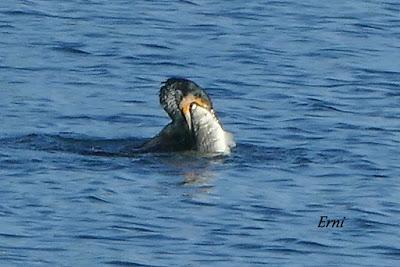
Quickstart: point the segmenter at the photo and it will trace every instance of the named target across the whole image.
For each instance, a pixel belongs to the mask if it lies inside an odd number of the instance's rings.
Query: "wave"
[[[91,137],[67,133],[55,135],[47,134],[34,134],[36,133],[19,136],[0,139],[0,145],[7,146],[13,148],[19,149],[38,150],[52,152],[63,152],[87,155],[110,157],[126,157],[133,156],[141,151],[137,148],[147,139],[133,138],[109,139]]]

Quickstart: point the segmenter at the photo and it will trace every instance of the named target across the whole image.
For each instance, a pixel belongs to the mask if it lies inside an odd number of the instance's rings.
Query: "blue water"
[[[0,7],[0,265],[5,266],[392,266],[398,266],[400,257],[400,160],[400,5],[398,1],[194,1],[86,1],[2,0]],[[192,79],[207,90],[226,129],[234,134],[238,146],[230,157],[209,159],[190,154],[130,154],[125,152],[158,132],[169,120],[157,101],[160,83],[171,76],[182,76]],[[342,228],[317,228],[321,215],[334,219],[346,217]]]

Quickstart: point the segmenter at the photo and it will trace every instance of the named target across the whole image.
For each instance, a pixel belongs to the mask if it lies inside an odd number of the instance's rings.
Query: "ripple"
[[[0,177],[1,199],[0,210],[3,265],[66,265],[168,266],[185,265],[239,266],[246,265],[310,265],[310,255],[315,266],[331,264],[354,266],[391,265],[399,257],[398,226],[400,211],[397,191],[400,172],[397,156],[399,149],[399,71],[396,59],[399,49],[399,3],[365,1],[362,5],[346,1],[317,5],[284,1],[252,1],[243,5],[237,1],[161,1],[126,1],[21,1],[1,10],[0,31],[6,36],[0,42],[0,51],[8,51],[0,56],[0,126]],[[159,131],[169,121],[156,100],[160,83],[170,76],[188,77],[207,89],[226,128],[234,132],[237,147],[229,157],[208,159],[189,153],[140,154],[135,148]],[[317,229],[316,224],[321,214],[348,218],[343,229]]]
[[[122,266],[143,267],[161,267],[161,265],[153,265],[143,264],[131,261],[107,261],[103,263],[105,264],[117,266]]]
[[[84,50],[72,47],[53,47],[52,49],[56,51],[59,51],[72,54],[73,54],[90,55],[91,53],[84,51]]]

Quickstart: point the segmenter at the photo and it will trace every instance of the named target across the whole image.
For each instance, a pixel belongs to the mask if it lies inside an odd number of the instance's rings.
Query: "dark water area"
[[[55,1],[5,0],[0,5],[0,266],[356,266],[398,266],[400,257],[400,160],[400,4],[396,1],[249,1]],[[156,134],[169,120],[157,101],[160,83],[172,75],[190,78],[206,89],[225,128],[233,133],[237,146],[231,155],[224,157],[203,157],[193,153],[135,153],[135,147]],[[320,216],[336,219],[346,218],[342,228],[319,228]]]

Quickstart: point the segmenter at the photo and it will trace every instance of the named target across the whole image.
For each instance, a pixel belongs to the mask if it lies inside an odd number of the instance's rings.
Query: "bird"
[[[159,94],[159,100],[162,107],[169,116],[172,121],[168,124],[155,136],[143,144],[140,148],[141,151],[148,152],[168,152],[191,151],[198,151],[204,153],[217,153],[228,154],[235,145],[232,134],[224,130],[214,110],[211,99],[204,89],[194,82],[185,78],[178,78],[174,77],[168,79],[162,83]]]

